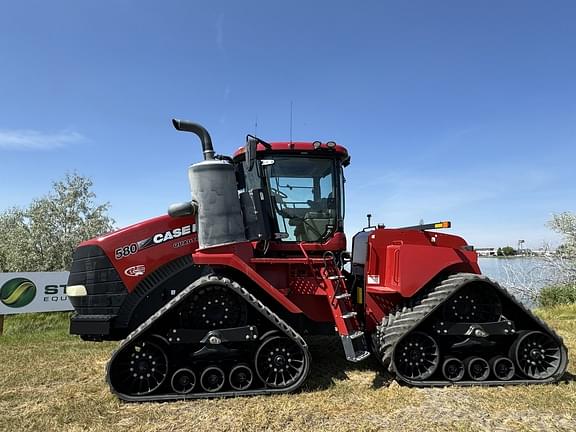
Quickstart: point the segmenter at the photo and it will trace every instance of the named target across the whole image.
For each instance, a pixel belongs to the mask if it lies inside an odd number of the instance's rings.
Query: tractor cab
[[[284,245],[304,243],[325,244],[320,250],[338,250],[346,247],[339,247],[333,244],[335,237],[340,244],[343,239],[344,197],[344,182],[343,167],[347,165],[350,159],[346,149],[331,142],[293,142],[267,143],[255,137],[248,136],[247,145],[241,148],[234,154],[233,161],[235,166],[241,200],[243,195],[250,194],[254,203],[254,192],[258,193],[256,199],[261,200],[262,212],[270,231],[269,239],[276,240]]]

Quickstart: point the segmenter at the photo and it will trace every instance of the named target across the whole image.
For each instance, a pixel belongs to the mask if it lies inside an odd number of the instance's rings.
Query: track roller
[[[489,361],[490,367],[493,373],[496,378],[502,381],[506,381],[510,380],[514,377],[515,373],[515,367],[513,362],[510,358],[503,356],[495,356]]]
[[[205,369],[202,373],[200,379],[200,383],[202,388],[206,391],[212,393],[220,391],[223,387],[225,383],[225,376],[224,371],[220,368],[216,366],[212,366]]]
[[[172,390],[179,394],[187,394],[193,391],[196,384],[196,376],[192,370],[185,368],[177,370],[172,376],[171,381],[171,386]]]
[[[455,382],[460,381],[464,377],[465,371],[464,363],[459,359],[455,357],[449,357],[444,360],[442,367],[442,373],[444,377],[451,382]]]
[[[475,381],[484,381],[489,377],[490,373],[490,367],[487,361],[480,357],[468,357],[464,362],[466,370],[470,378]]]
[[[248,366],[244,364],[233,367],[229,374],[229,382],[231,387],[236,390],[240,391],[248,389],[251,385],[253,381],[253,374],[252,369]]]

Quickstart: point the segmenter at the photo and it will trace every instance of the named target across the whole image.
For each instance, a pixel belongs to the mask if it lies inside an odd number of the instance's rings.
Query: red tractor
[[[305,336],[339,334],[347,360],[358,363],[372,354],[401,381],[416,386],[529,384],[559,381],[567,368],[567,350],[559,336],[494,282],[481,275],[475,251],[462,238],[434,231],[451,225],[447,222],[394,229],[370,225],[353,237],[352,253],[347,253],[344,229],[344,168],[351,162],[347,150],[334,142],[288,142],[268,143],[249,134],[245,145],[231,157],[215,155],[208,132],[198,124],[173,119],[174,128],[196,134],[202,142],[204,160],[189,167],[192,201],[171,206],[167,214],[82,243],[75,252],[67,292],[76,312],[72,317],[70,331],[86,340],[123,340],[107,365],[107,378],[113,392],[124,401],[142,401],[281,393],[296,390],[309,374],[311,359]]]

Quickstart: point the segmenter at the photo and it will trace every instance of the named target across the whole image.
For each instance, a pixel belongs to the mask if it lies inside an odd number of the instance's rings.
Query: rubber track
[[[285,393],[293,391],[304,382],[310,369],[311,358],[306,342],[296,331],[244,288],[237,283],[227,278],[212,274],[200,278],[183,290],[144,322],[124,339],[112,355],[106,367],[106,377],[112,393],[123,400],[131,402],[157,401],[181,399],[190,399],[269,394],[274,393]],[[233,291],[246,301],[287,337],[300,346],[304,353],[306,364],[306,369],[300,379],[291,386],[283,389],[263,389],[240,391],[232,391],[209,393],[176,394],[176,393],[154,395],[134,396],[119,393],[113,387],[110,381],[110,368],[114,359],[122,349],[126,347],[140,336],[153,325],[156,321],[175,308],[189,296],[204,285],[218,285],[225,286]]]
[[[542,320],[514,298],[508,291],[486,276],[472,273],[459,273],[448,277],[437,285],[427,294],[418,300],[408,299],[406,305],[383,318],[382,323],[377,327],[376,337],[378,344],[378,352],[382,365],[390,372],[395,374],[394,365],[392,359],[395,347],[398,341],[433,312],[454,293],[470,282],[477,281],[488,283],[501,294],[514,302],[524,313],[528,315],[559,342],[566,357],[564,367],[560,367],[556,374],[545,380],[524,380],[468,382],[464,381],[457,382],[443,381],[420,381],[410,380],[397,375],[397,377],[412,385],[421,386],[462,385],[496,385],[519,384],[532,384],[553,382],[559,380],[565,372],[568,361],[565,346],[561,337]]]

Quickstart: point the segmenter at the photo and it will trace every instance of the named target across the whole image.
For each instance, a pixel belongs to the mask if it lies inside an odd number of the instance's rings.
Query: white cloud
[[[50,150],[63,147],[80,142],[85,141],[85,137],[80,133],[70,130],[65,130],[53,133],[48,133],[35,130],[20,130],[0,129],[0,150]]]

